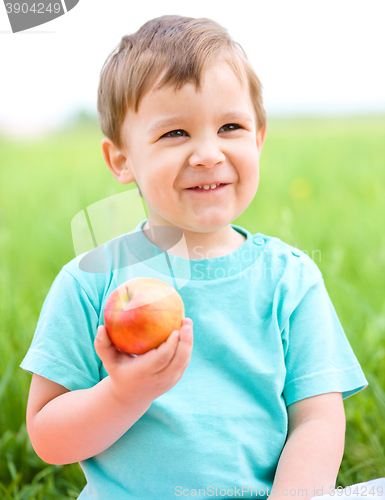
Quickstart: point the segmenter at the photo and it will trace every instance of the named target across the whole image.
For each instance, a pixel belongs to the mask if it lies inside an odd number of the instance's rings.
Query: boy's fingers
[[[106,330],[105,326],[101,325],[97,328],[97,335],[94,342],[94,346],[97,354],[104,364],[107,365],[115,360],[118,354],[116,349],[109,337]]]
[[[192,326],[188,325],[184,325],[180,331],[180,338],[175,355],[171,361],[168,368],[172,371],[176,371],[185,370],[190,361],[191,353],[193,342],[193,330]]]
[[[189,325],[183,325],[179,332],[180,339],[176,345],[175,351],[173,356],[169,358],[169,361],[161,368],[157,368],[155,373],[162,371],[165,376],[173,374],[179,374],[179,379],[187,367],[189,363],[190,359],[193,340],[192,327]],[[160,347],[164,345],[169,339],[167,341],[159,346]]]
[[[175,329],[166,340],[156,348],[149,351],[142,356],[146,356],[146,362],[144,368],[149,370],[154,373],[156,373],[164,369],[169,364],[171,360],[174,356],[179,342],[179,331]]]
[[[173,365],[173,369],[187,365],[186,360],[189,356],[191,349],[192,340],[186,331],[192,331],[192,320],[189,318],[184,318],[180,331],[176,330],[159,346],[133,359],[137,360],[141,359],[141,368],[147,372],[157,373],[165,369],[178,354],[178,361]],[[116,362],[119,353],[110,339],[104,325],[99,325],[94,344],[95,349],[97,354],[102,361],[108,371],[107,366],[112,363]],[[179,349],[180,339],[183,334],[183,342],[184,346]]]

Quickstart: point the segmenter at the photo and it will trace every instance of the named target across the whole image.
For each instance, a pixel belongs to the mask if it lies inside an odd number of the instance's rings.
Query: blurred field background
[[[344,486],[385,476],[385,214],[385,116],[368,117],[272,119],[260,163],[260,185],[253,203],[234,223],[245,227],[252,233],[258,232],[277,237],[309,254],[322,271],[328,291],[352,347],[370,384],[366,389],[344,401],[347,423],[345,453],[336,485]],[[16,141],[0,138],[0,385],[0,500],[76,499],[86,482],[79,465],[55,466],[44,463],[36,456],[29,442],[25,424],[26,407],[31,376],[18,367],[30,345],[43,302],[54,279],[62,266],[75,257],[71,234],[71,221],[75,214],[91,204],[128,189],[113,178],[103,161],[100,144],[103,137],[95,121],[80,120],[75,124],[42,140]]]

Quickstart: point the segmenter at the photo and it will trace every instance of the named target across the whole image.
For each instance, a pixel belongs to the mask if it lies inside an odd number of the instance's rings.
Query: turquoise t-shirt
[[[115,443],[103,452],[80,463],[88,483],[78,498],[82,500],[169,500],[185,496],[228,497],[257,498],[266,498],[272,486],[276,469],[287,435],[287,406],[301,399],[330,392],[341,392],[344,399],[365,388],[368,383],[346,337],[328,294],[319,267],[306,254],[276,238],[259,233],[253,235],[241,226],[231,226],[247,238],[243,245],[229,255],[211,259],[190,260],[164,253],[147,239],[142,230],[143,220],[133,231],[106,244],[103,250],[109,253],[110,272],[87,272],[79,268],[79,257],[66,264],[56,278],[45,300],[31,346],[20,367],[74,390],[91,388],[108,375],[96,353],[93,344],[99,324],[103,324],[104,305],[108,296],[120,283],[138,276],[162,279],[175,287],[184,301],[186,317],[192,318],[194,325],[194,343],[190,362],[182,377],[173,388],[155,400],[145,414]]]

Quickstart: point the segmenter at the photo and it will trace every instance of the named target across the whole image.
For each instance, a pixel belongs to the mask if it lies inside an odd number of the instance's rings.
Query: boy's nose
[[[225,156],[215,141],[206,141],[196,145],[193,152],[190,157],[189,161],[191,166],[203,166],[210,167],[225,161]]]

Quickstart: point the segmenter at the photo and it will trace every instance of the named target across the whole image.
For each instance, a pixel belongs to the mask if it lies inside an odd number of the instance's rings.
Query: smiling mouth
[[[200,187],[198,186],[191,188],[187,188],[187,190],[203,192],[208,192],[217,191],[222,189],[229,184],[220,184],[218,185],[217,185],[213,188],[214,185],[203,187],[204,186]]]

